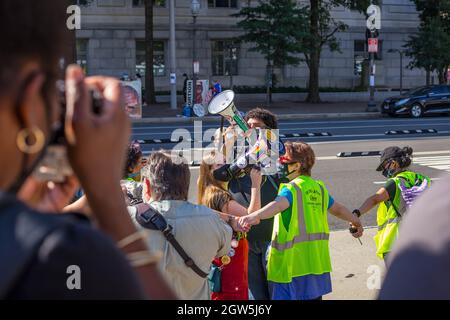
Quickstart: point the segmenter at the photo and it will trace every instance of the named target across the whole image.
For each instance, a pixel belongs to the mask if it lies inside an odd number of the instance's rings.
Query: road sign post
[[[366,111],[369,112],[378,112],[376,105],[374,97],[375,93],[375,55],[378,51],[378,32],[381,28],[381,12],[380,7],[372,4],[367,8],[367,13],[368,17],[366,23],[366,25],[370,32],[368,39],[368,51],[370,55],[370,77],[369,81],[370,93],[370,97]]]

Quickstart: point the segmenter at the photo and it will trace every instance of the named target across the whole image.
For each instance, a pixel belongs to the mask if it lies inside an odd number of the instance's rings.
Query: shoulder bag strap
[[[172,232],[173,229],[171,225],[168,224],[163,216],[153,208],[152,208],[147,204],[143,203],[136,206],[137,210],[136,219],[141,226],[145,228],[149,228],[148,223],[143,223],[142,218],[146,222],[152,223],[152,229],[155,229],[161,231],[166,239],[174,248],[182,258],[185,264],[190,268],[198,275],[203,278],[207,278],[208,273],[203,272],[196,264],[193,260],[185,251],[176,239]],[[161,223],[155,223],[157,218]]]

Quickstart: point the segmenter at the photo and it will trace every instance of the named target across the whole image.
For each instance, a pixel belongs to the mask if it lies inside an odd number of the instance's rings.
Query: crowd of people
[[[388,179],[385,186],[352,212],[331,195],[323,182],[312,177],[316,156],[311,146],[300,141],[286,143],[286,152],[279,159],[283,174],[263,175],[260,167],[254,166],[224,182],[216,172],[228,162],[226,150],[234,147],[235,139],[227,139],[217,150],[206,153],[200,167],[197,204],[188,200],[191,177],[189,167],[182,157],[166,151],[156,152],[145,158],[138,143],[130,141],[130,124],[123,107],[122,88],[117,80],[99,76],[86,78],[79,66],[69,66],[65,72],[67,110],[60,105],[55,84],[61,74],[60,63],[67,37],[64,2],[15,0],[1,0],[0,5],[0,132],[0,299],[112,299],[317,300],[332,291],[331,278],[332,264],[329,251],[328,213],[348,222],[353,237],[360,238],[364,231],[359,217],[378,205],[377,255],[388,262],[387,278],[380,297],[389,299],[434,297],[450,298],[445,279],[449,277],[448,223],[448,179],[429,192],[430,179],[409,169],[413,152],[411,148],[390,147],[384,150],[377,169]],[[73,174],[60,181],[42,181],[33,174],[47,153],[50,145],[62,127],[66,137],[65,146]],[[277,119],[270,111],[258,108],[246,113],[245,119],[250,129],[278,129]],[[94,112],[89,92],[94,87],[102,96],[102,112]],[[68,286],[68,272],[74,266],[82,270],[79,286]],[[421,291],[411,289],[414,281],[418,281]],[[235,126],[231,126],[220,135],[228,135]],[[438,269],[430,270],[429,258]],[[406,224],[399,236],[399,223]]]

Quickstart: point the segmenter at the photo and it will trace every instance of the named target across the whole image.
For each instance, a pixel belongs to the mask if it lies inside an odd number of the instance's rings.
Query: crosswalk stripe
[[[436,156],[432,157],[422,157],[414,158],[413,163],[419,165],[426,166],[435,169],[439,170],[450,171],[450,156]]]

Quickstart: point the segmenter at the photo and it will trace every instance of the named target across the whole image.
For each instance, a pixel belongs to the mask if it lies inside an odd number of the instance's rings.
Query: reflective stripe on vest
[[[384,223],[380,226],[378,226],[378,231],[382,231],[387,225],[388,224],[395,223],[399,223],[401,221],[401,217],[395,217],[397,218],[390,219]]]
[[[298,185],[293,182],[289,183],[295,188],[297,195],[297,208],[298,224],[300,235],[294,237],[291,241],[281,244],[273,240],[271,246],[279,251],[286,250],[292,248],[296,244],[306,242],[316,241],[321,240],[329,240],[329,233],[307,233],[303,207],[303,201],[301,191]],[[321,184],[319,183],[322,195],[322,213],[324,210],[324,190]]]

